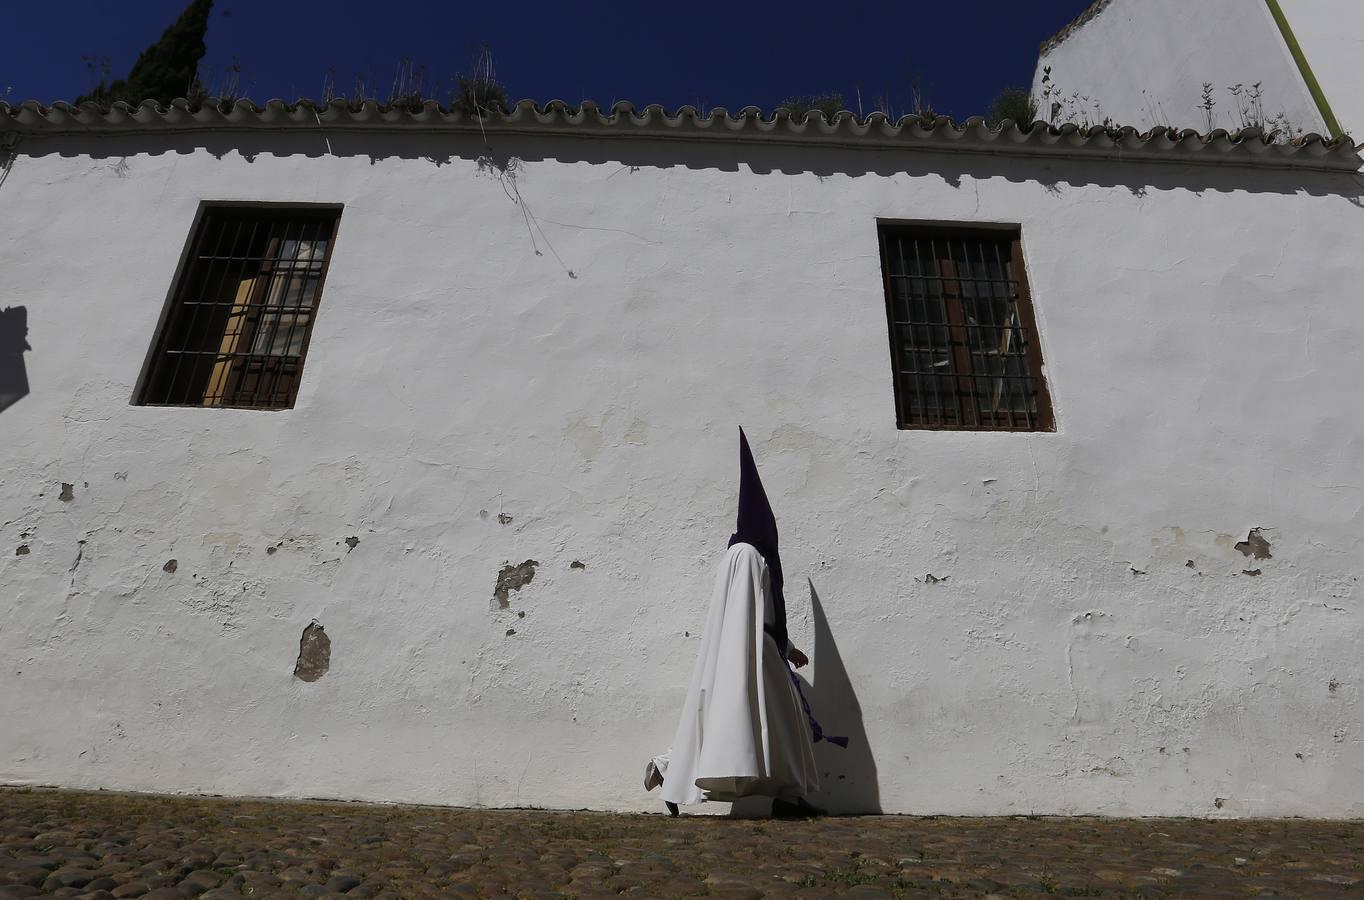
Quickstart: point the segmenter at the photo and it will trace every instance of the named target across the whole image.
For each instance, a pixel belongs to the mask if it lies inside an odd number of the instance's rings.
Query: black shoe
[[[774,799],[772,806],[772,817],[777,818],[810,818],[827,816],[828,812],[811,804],[803,798],[799,798],[795,801],[787,801],[780,799]]]

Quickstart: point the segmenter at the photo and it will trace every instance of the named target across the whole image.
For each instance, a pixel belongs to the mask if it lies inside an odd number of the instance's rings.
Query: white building
[[[1357,156],[1347,143],[1151,139],[1053,132],[813,121],[522,106],[482,123],[440,112],[269,106],[262,110],[0,108],[0,298],[6,403],[0,413],[0,782],[143,790],[634,810],[661,808],[640,786],[643,764],[670,740],[714,572],[734,520],[738,424],[747,429],[780,521],[793,640],[813,656],[810,696],[827,731],[851,735],[852,749],[817,748],[834,809],[957,814],[1042,813],[1359,816],[1363,814],[1364,422],[1360,415],[1364,306],[1354,294],[1364,230]]]
[[[1314,133],[1337,137],[1345,131],[1364,138],[1364,93],[1361,89],[1360,59],[1364,59],[1364,5],[1356,0],[1099,0],[1042,47],[1032,89],[1042,119],[1054,122],[1129,125],[1144,131],[1157,126],[1238,131],[1246,127],[1278,128],[1292,135]]]

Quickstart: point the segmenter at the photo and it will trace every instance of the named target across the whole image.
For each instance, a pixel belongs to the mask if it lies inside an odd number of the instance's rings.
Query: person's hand
[[[787,655],[790,662],[797,668],[803,667],[809,663],[808,657],[801,651],[792,645],[788,651]]]

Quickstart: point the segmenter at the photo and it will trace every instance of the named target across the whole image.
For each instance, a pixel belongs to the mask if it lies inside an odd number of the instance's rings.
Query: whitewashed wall
[[[853,735],[853,751],[820,750],[834,808],[914,813],[1054,813],[1360,816],[1363,812],[1364,428],[1359,415],[1364,309],[1354,294],[1364,217],[1350,176],[838,151],[586,140],[498,140],[496,150],[524,160],[518,182],[536,233],[468,139],[330,135],[323,136],[227,137],[28,141],[0,192],[0,305],[27,307],[31,394],[0,414],[0,781],[143,790],[621,809],[658,809],[640,785],[645,759],[668,744],[688,678],[714,570],[732,526],[737,478],[736,425],[746,426],[780,519],[795,641],[813,651],[813,694],[829,730]],[[284,412],[140,408],[129,401],[201,200],[329,201],[346,205],[296,410]],[[877,217],[1021,223],[1060,431],[1053,434],[930,433],[896,430],[876,234]],[[292,676],[302,630],[316,618],[332,640],[331,671],[313,684]],[[535,559],[536,577],[501,611],[491,599],[500,568]],[[1253,561],[1233,547],[1260,527],[1273,558]]]
[[[1158,125],[1208,131],[1206,115],[1201,107],[1204,83],[1213,85],[1213,127],[1236,131],[1245,125],[1238,100],[1229,90],[1230,86],[1261,84],[1263,114],[1267,117],[1284,116],[1295,131],[1326,134],[1325,124],[1303,82],[1289,50],[1263,0],[1110,0],[1099,13],[1039,58],[1032,93],[1041,101],[1045,68],[1050,66],[1052,82],[1067,101],[1060,119],[1101,125],[1104,119],[1145,130]],[[1051,119],[1047,102],[1041,102],[1040,117]],[[1358,21],[1363,12],[1349,12],[1347,20]],[[1069,99],[1078,92],[1082,99]]]
[[[1354,0],[1278,0],[1322,90],[1342,128],[1355,136],[1355,144],[1364,141],[1364,5]]]

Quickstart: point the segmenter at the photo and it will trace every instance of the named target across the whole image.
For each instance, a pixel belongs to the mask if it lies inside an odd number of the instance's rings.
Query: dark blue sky
[[[398,62],[406,57],[427,67],[428,94],[445,101],[453,75],[468,70],[481,45],[491,47],[498,76],[513,98],[656,102],[672,108],[687,103],[736,109],[751,104],[770,109],[789,95],[837,90],[855,110],[857,87],[867,112],[888,95],[895,115],[908,111],[915,79],[934,110],[958,117],[981,113],[999,88],[1030,83],[1038,44],[1087,6],[1090,0],[957,0],[953,2],[845,0],[838,3],[697,0],[688,5],[635,2],[421,2],[410,0],[216,0],[200,74],[211,88],[218,86],[235,57],[240,63],[243,92],[254,99],[319,97],[329,68],[339,92],[348,93],[362,74],[386,97]],[[0,95],[11,101],[72,99],[95,83],[81,57],[108,56],[114,77],[122,77],[136,56],[177,16],[188,0],[8,0],[3,18],[6,35],[0,57]]]

